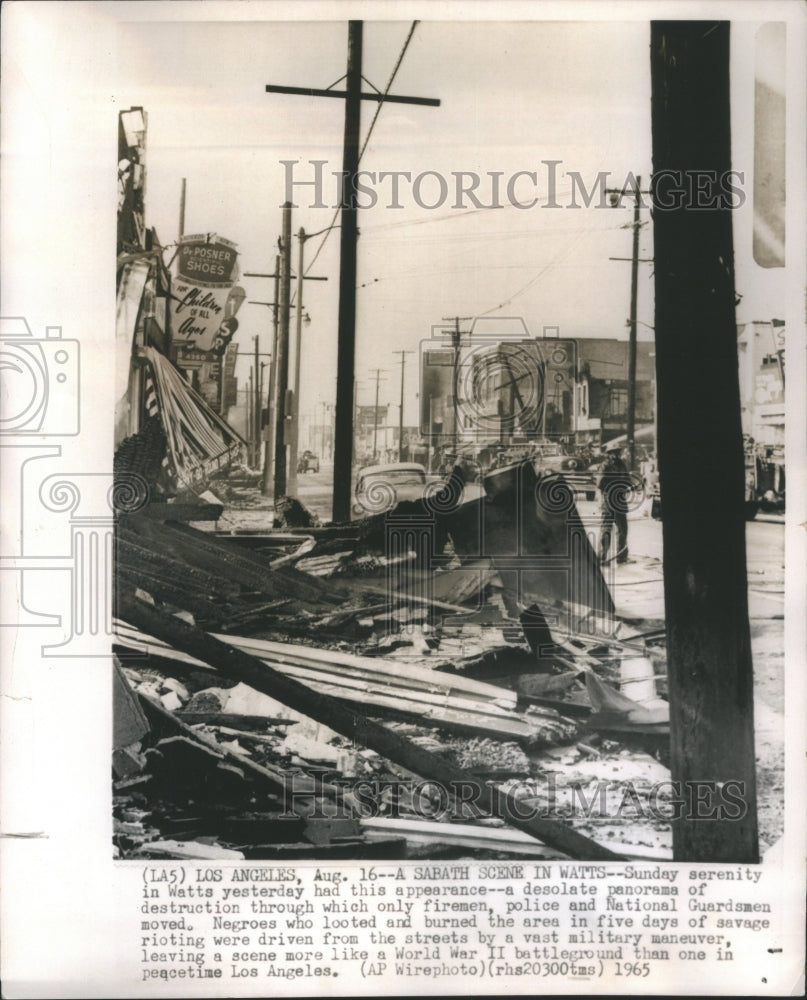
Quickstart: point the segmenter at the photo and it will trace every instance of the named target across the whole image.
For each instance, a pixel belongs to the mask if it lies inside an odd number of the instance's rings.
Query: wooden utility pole
[[[345,116],[343,162],[343,190],[341,207],[340,280],[335,427],[334,430],[333,519],[336,523],[350,520],[353,446],[353,385],[355,346],[357,199],[356,177],[359,161],[359,141],[361,100],[431,106],[439,106],[439,100],[361,91],[362,72],[363,21],[350,21],[348,27],[348,47],[346,91],[266,85],[267,92],[336,98],[345,100]]]
[[[355,355],[355,327],[357,256],[357,210],[355,196],[355,183],[359,160],[359,141],[361,106],[361,85],[363,26],[361,21],[349,21],[343,158],[344,186],[341,213],[340,248],[340,277],[336,400],[334,429],[332,518],[335,523],[350,521],[353,431],[352,424],[353,401],[352,396]]]
[[[184,236],[185,226],[186,193],[186,178],[182,178],[181,187],[179,217],[178,236],[180,239]]]
[[[308,236],[302,226],[298,232],[299,248],[296,297],[296,319],[293,393],[291,398],[292,410],[288,427],[289,432],[288,481],[287,492],[292,496],[297,496],[297,471],[299,440],[299,424],[300,414],[299,403],[301,364],[302,326],[304,317],[303,302],[304,282],[309,280],[328,281],[327,277],[321,276],[316,277],[304,274],[304,244]]]
[[[253,436],[251,445],[253,453],[253,463],[255,467],[260,467],[260,419],[262,396],[262,368],[259,369],[259,336],[253,335],[254,351],[254,399]]]
[[[637,342],[637,308],[640,219],[639,215],[641,195],[641,178],[637,177],[636,193],[634,203],[632,243],[630,316],[629,343],[627,421],[626,431],[628,448],[629,470],[635,471],[635,436],[636,390]]]
[[[289,452],[288,491],[290,495],[296,496],[298,491],[297,478],[297,472],[299,437],[299,403],[301,356],[303,308],[304,256],[305,230],[301,227],[298,233],[298,259],[296,301],[296,321],[295,342],[294,377],[291,420],[289,428],[290,446]]]
[[[254,411],[253,408],[252,382],[253,377],[251,368],[247,379],[246,401],[246,408],[245,423],[246,433],[248,462],[251,467],[253,458],[252,453],[252,423]]]
[[[458,446],[459,438],[459,407],[457,399],[459,392],[459,374],[461,343],[461,335],[470,331],[460,329],[460,320],[470,320],[473,317],[456,317],[443,317],[444,321],[453,321],[454,327],[451,334],[453,354],[452,369],[452,376],[453,442],[455,451]],[[445,422],[446,418],[444,409],[443,430],[445,432]]]
[[[263,495],[269,495],[272,487],[275,434],[275,389],[277,365],[278,336],[279,328],[279,290],[281,259],[278,254],[275,259],[274,277],[274,291],[273,300],[271,304],[273,312],[273,334],[267,396],[267,422],[263,432],[264,436],[264,462],[261,491]]]
[[[613,189],[605,189],[612,197],[612,205],[619,205],[623,196],[629,195],[634,198],[634,207],[632,227],[632,254],[631,258],[617,257],[609,257],[610,260],[624,261],[628,259],[631,263],[631,278],[628,370],[628,393],[626,423],[626,438],[629,456],[629,468],[632,472],[635,467],[635,425],[636,401],[637,332],[638,265],[640,261],[639,254],[639,243],[641,196],[651,192],[641,191],[641,178],[637,176],[635,188]],[[652,262],[652,258],[642,258],[641,262]]]
[[[415,353],[411,351],[402,350],[393,352],[401,355],[401,372],[400,395],[399,422],[398,460],[402,462],[403,434],[403,430],[404,422],[403,418],[404,396],[404,383],[405,361],[405,355]]]
[[[276,503],[287,494],[286,451],[286,399],[288,384],[288,361],[290,298],[291,249],[291,202],[285,202],[283,208],[281,247],[278,309],[279,313],[279,324],[275,368],[276,390],[275,465],[274,476],[274,499]]]
[[[375,395],[374,417],[373,422],[373,462],[377,463],[377,441],[378,419],[379,391],[380,376],[383,370],[376,368],[375,373],[376,384]]]
[[[744,470],[739,388],[731,210],[721,197],[720,181],[730,168],[729,22],[673,21],[651,23],[653,174],[669,171],[688,185],[689,200],[674,208],[656,206],[654,213],[655,319],[658,408],[658,456],[663,513],[664,569],[671,723],[671,777],[682,786],[683,814],[672,823],[675,861],[756,862],[758,857],[753,708],[753,676],[748,616],[744,505]],[[704,193],[695,186],[704,175],[717,178],[709,207],[704,209]],[[717,788],[742,799],[743,815],[724,801]]]

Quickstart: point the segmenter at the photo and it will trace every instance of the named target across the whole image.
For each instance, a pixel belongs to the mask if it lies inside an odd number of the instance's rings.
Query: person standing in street
[[[632,486],[631,476],[622,458],[621,449],[612,449],[604,466],[598,485],[601,495],[601,513],[600,558],[601,563],[607,563],[614,526],[617,534],[617,549],[615,557],[617,563],[624,563],[628,561],[628,534],[627,521],[628,499]]]

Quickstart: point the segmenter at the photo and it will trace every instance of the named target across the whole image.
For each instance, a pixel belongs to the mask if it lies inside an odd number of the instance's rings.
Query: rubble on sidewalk
[[[225,533],[193,526],[181,515],[119,515],[116,532],[119,678],[125,686],[119,714],[143,718],[130,744],[115,747],[114,841],[119,857],[169,857],[172,843],[182,843],[186,858],[234,854],[245,858],[342,857],[416,857],[454,849],[471,856],[664,857],[669,824],[611,809],[607,828],[542,794],[546,780],[591,792],[591,782],[614,782],[606,763],[619,758],[628,782],[640,779],[644,759],[653,760],[663,781],[666,746],[663,634],[652,622],[619,623],[599,568],[583,549],[579,561],[585,578],[573,590],[539,570],[540,557],[567,543],[567,517],[521,515],[520,541],[533,561],[529,572],[516,571],[513,529],[506,514],[541,484],[521,468],[497,471],[489,502],[442,507],[432,536],[442,545],[431,567],[406,551],[388,559],[383,515],[348,525],[301,524],[294,503],[282,529]],[[414,795],[411,789],[474,781],[483,802],[472,806],[453,795]],[[533,828],[501,823],[491,806],[541,804]],[[650,664],[652,699],[632,697],[647,690],[622,664],[639,660]],[[473,539],[481,518],[497,552],[479,559]],[[602,765],[599,779],[587,764]],[[375,795],[361,799],[368,782]]]

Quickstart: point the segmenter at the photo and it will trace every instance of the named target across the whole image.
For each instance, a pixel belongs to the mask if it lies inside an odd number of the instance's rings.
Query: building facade
[[[437,450],[457,445],[498,443],[505,446],[548,437],[574,447],[590,444],[596,448],[627,433],[629,390],[629,342],[603,338],[537,338],[519,336],[512,339],[476,338],[473,334],[458,345],[430,344],[421,352],[421,384],[420,411],[421,434]],[[655,367],[652,341],[637,342],[635,394],[635,431],[653,428],[655,406]]]

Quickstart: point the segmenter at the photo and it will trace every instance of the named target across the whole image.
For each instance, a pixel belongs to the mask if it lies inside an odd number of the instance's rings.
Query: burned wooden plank
[[[194,841],[161,840],[163,841],[152,841],[144,843],[133,856],[145,858],[176,858],[186,860],[226,861],[239,860],[246,860],[246,855],[240,851],[229,849],[216,844],[211,844]]]
[[[287,727],[294,724],[294,720],[277,718],[267,716],[231,714],[223,712],[191,712],[179,710],[175,714],[181,721],[190,726],[202,724],[225,727],[252,735],[265,731],[268,726],[278,726]]]
[[[221,835],[229,841],[241,844],[286,844],[298,842],[302,839],[306,826],[306,820],[298,816],[289,816],[276,813],[249,813],[245,815],[228,817],[220,825]]]
[[[150,503],[137,511],[133,516],[150,518],[159,521],[176,521],[180,522],[197,521],[217,521],[222,515],[224,508],[222,504],[165,503]]]
[[[260,658],[262,662],[344,702],[365,706],[370,713],[390,718],[418,721],[464,734],[484,734],[506,740],[516,740],[529,743],[542,739],[542,728],[531,717],[516,711],[517,696],[514,692],[455,674],[433,671],[405,663],[364,658],[325,649],[314,649],[235,636],[221,636],[229,643]],[[205,667],[204,661],[176,651],[144,634],[119,626],[118,635],[121,641],[149,654],[175,659],[187,666]]]
[[[316,604],[335,604],[344,599],[338,588],[330,584],[326,584],[286,566],[270,569],[263,557],[247,550],[235,551],[210,533],[202,532],[187,525],[172,523],[160,524],[141,521],[136,524],[136,528],[169,551],[175,551],[186,561],[210,572],[216,572],[245,586],[273,597],[291,597]]]
[[[362,819],[359,824],[370,839],[385,838],[396,835],[405,837],[408,843],[425,845],[450,844],[469,850],[477,849],[531,857],[562,858],[567,856],[553,848],[540,846],[528,834],[506,827],[487,826],[477,823],[470,824],[427,821],[415,819],[378,817]]]
[[[314,671],[330,682],[337,683],[340,678],[351,678],[365,685],[382,685],[402,694],[407,690],[429,692],[438,695],[441,699],[452,694],[480,702],[489,707],[515,708],[518,696],[512,691],[458,674],[432,670],[421,666],[400,661],[364,657],[341,651],[229,635],[217,637],[275,667],[286,665]],[[171,648],[170,644],[158,641],[138,631],[121,624],[116,630],[120,640],[151,654],[161,655],[193,665],[205,667],[203,658],[190,657]]]
[[[115,535],[115,558],[118,566],[125,566],[134,572],[143,572],[155,577],[165,585],[188,591],[195,591],[199,597],[229,600],[238,596],[242,589],[237,581],[224,579],[219,575],[201,569],[184,561],[175,554],[120,525]]]
[[[228,616],[227,608],[207,600],[188,588],[182,588],[160,576],[137,569],[125,564],[119,564],[116,569],[115,580],[116,587],[140,588],[148,592],[152,597],[192,613],[196,618],[216,627],[223,625]]]
[[[369,841],[362,838],[357,838],[346,843],[340,842],[318,845],[305,843],[291,844],[269,844],[239,845],[245,860],[258,861],[273,861],[310,860],[314,861],[333,860],[398,860],[407,858],[407,846],[405,838],[395,837]]]
[[[229,553],[230,549],[217,537],[211,533],[202,531],[186,524],[171,524],[171,529],[173,534],[189,539],[217,553]],[[311,579],[291,568],[284,568],[277,571],[287,580],[299,582],[302,589],[311,595],[321,595],[333,590],[333,586],[321,583]],[[249,566],[259,572],[265,572],[267,568],[265,556],[247,549],[238,553],[238,564],[242,566]],[[302,537],[310,536],[310,532],[306,532]]]
[[[121,596],[118,613],[128,623],[167,642],[188,655],[202,659],[225,675],[241,681],[414,772],[442,783],[448,788],[468,787],[472,780],[466,772],[388,729],[343,706],[337,699],[324,695],[268,666],[256,658],[188,624],[147,605],[132,595]],[[498,816],[546,844],[574,857],[589,860],[621,860],[620,856],[562,823],[537,817],[523,818],[522,804],[508,791],[476,782],[477,804],[484,811]]]

